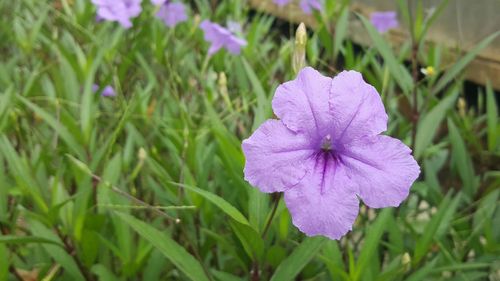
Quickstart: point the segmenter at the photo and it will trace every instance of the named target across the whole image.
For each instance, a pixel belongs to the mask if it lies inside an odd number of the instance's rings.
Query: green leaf
[[[264,252],[264,242],[260,235],[251,226],[231,221],[230,225],[236,235],[240,241],[243,247],[249,258],[253,260],[257,260],[261,258]]]
[[[366,232],[367,234],[361,251],[355,267],[353,280],[359,280],[368,269],[369,264],[372,263],[374,258],[378,258],[378,249],[377,249],[380,244],[380,239],[386,228],[389,221],[392,216],[392,209],[386,209],[382,210],[373,224],[369,228]]]
[[[439,92],[461,72],[478,54],[494,40],[495,40],[498,35],[500,35],[500,31],[497,31],[484,39],[479,43],[471,50],[451,67],[450,67],[440,79],[432,91],[432,95],[436,95]]]
[[[21,157],[16,151],[9,140],[6,135],[0,135],[0,154],[4,155],[4,158],[7,162],[10,169],[10,173],[9,174],[15,178],[16,182],[21,189],[24,194],[29,195],[36,205],[43,213],[47,213],[49,209],[42,195],[43,192],[40,187],[37,183],[35,179],[31,176],[31,172],[30,168],[27,163],[25,157]]]
[[[414,264],[418,264],[426,255],[428,250],[431,246],[433,241],[440,238],[440,237],[447,229],[458,205],[461,199],[461,193],[457,194],[453,200],[451,198],[451,192],[442,200],[437,212],[425,227],[422,234],[419,238],[416,244],[413,262]]]
[[[500,130],[498,126],[498,120],[499,116],[498,114],[498,110],[493,90],[490,82],[488,81],[486,88],[486,99],[487,127],[487,131],[488,149],[490,152],[494,152],[498,144],[498,138],[500,138]]]
[[[0,96],[0,133],[1,133],[6,125],[10,123],[8,121],[10,110],[13,106],[12,104],[15,91],[12,87],[8,87]]]
[[[248,197],[249,195],[248,206],[250,223],[254,228],[260,232],[263,230],[269,208],[269,195],[262,192],[256,188],[248,188]]]
[[[324,244],[329,240],[323,237],[307,237],[300,245],[296,247],[289,257],[284,260],[278,267],[272,277],[270,281],[286,281],[293,280],[302,270],[316,255],[322,248]]]
[[[323,255],[320,257],[330,272],[331,278],[333,280],[350,280],[349,276],[344,270],[344,262],[343,262],[341,250],[339,249],[338,242],[333,240],[327,242],[324,246],[322,250]]]
[[[343,46],[342,45],[344,41],[345,37],[347,33],[349,21],[349,15],[350,11],[348,6],[344,6],[336,23],[335,30],[334,38],[333,51],[333,56],[336,60],[338,53],[342,50]]]
[[[458,171],[458,173],[462,181],[464,189],[469,198],[473,197],[475,193],[475,174],[471,158],[468,152],[463,139],[462,138],[459,131],[451,119],[449,117],[448,121],[448,125],[450,141],[452,146],[452,162]]]
[[[245,216],[240,212],[233,206],[225,200],[217,195],[208,191],[198,188],[179,183],[173,182],[169,182],[169,183],[183,188],[196,193],[200,195],[212,203],[221,210],[235,220],[242,224],[249,225],[249,223]]]
[[[9,280],[8,278],[10,262],[9,261],[9,254],[5,245],[1,244],[0,245],[0,260],[4,261],[1,263],[0,264],[0,280]]]
[[[454,104],[459,92],[457,88],[453,88],[452,93],[438,103],[436,106],[420,119],[417,129],[415,145],[415,156],[418,160],[422,155],[426,148],[431,144],[434,137],[442,121],[446,114],[447,110],[451,108]]]
[[[255,110],[255,118],[253,124],[253,131],[262,123],[267,119],[270,113],[270,104],[267,97],[266,93],[262,85],[255,72],[251,66],[246,59],[242,57],[241,59],[248,77],[250,81],[254,91],[257,98],[257,106]]]
[[[423,26],[421,33],[416,36],[417,37],[417,41],[421,42],[425,42],[425,40],[421,40],[421,38],[424,38],[428,30],[432,25],[434,22],[445,9],[448,5],[449,0],[442,0],[435,9],[431,16],[426,19]]]
[[[388,67],[391,74],[395,79],[397,83],[403,91],[405,93],[410,93],[413,87],[413,81],[411,76],[407,69],[398,61],[391,48],[387,42],[373,26],[367,19],[360,15],[358,15],[372,40],[375,47],[383,58],[385,63]]]
[[[145,239],[155,247],[181,271],[190,279],[196,281],[207,281],[209,280],[200,262],[197,260],[180,245],[171,238],[148,224],[129,215],[121,213],[114,213],[138,233],[142,237]]]
[[[47,240],[56,242],[59,245],[57,246],[51,243],[42,243],[41,246],[49,256],[53,258],[55,262],[61,265],[67,273],[71,276],[73,280],[83,281],[85,279],[78,267],[72,256],[68,254],[65,250],[60,247],[63,243],[59,237],[54,233],[54,231],[48,228],[44,225],[36,220],[30,219],[27,224],[34,236],[42,238]]]
[[[47,112],[38,106],[27,99],[21,96],[17,96],[18,99],[33,111],[55,130],[57,134],[61,137],[71,150],[77,154],[80,158],[84,158],[85,153],[83,149],[78,142],[66,127]]]
[[[56,245],[64,249],[64,246],[56,241],[40,237],[32,236],[23,236],[3,235],[5,236],[0,236],[0,244],[4,243],[5,244],[23,244],[34,243],[47,244],[51,244]]]

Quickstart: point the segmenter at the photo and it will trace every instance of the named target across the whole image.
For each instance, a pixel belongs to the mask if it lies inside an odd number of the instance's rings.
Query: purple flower
[[[108,86],[105,86],[101,93],[101,96],[108,97],[112,97],[116,96],[116,92],[115,91],[111,86],[107,85]],[[93,84],[92,86],[92,90],[94,93],[98,93],[100,88],[97,84]]]
[[[200,27],[204,32],[204,37],[211,45],[208,52],[209,55],[212,55],[218,51],[222,48],[227,49],[231,53],[236,55],[240,53],[242,47],[247,45],[247,41],[243,39],[236,36],[227,29],[219,25],[208,20],[204,20],[200,25]]]
[[[324,76],[308,66],[302,70],[296,79],[283,84],[278,87],[272,102],[273,111],[280,120],[271,119],[263,123],[242,145],[246,160],[244,171],[245,179],[263,192],[284,192],[285,202],[291,214],[294,225],[309,236],[322,235],[334,239],[339,239],[351,229],[358,213],[359,202],[358,197],[368,206],[374,208],[397,206],[408,196],[410,187],[420,173],[420,168],[412,156],[410,149],[399,140],[380,134],[387,129],[387,115],[380,97],[375,88],[365,82],[360,73],[353,71],[344,71],[332,79]]]
[[[131,18],[136,17],[140,14],[142,10],[141,5],[141,0],[92,0],[92,2],[97,8],[97,20],[101,20],[116,21],[120,23],[124,28],[130,28],[132,25]]]
[[[300,2],[300,6],[304,13],[309,14],[311,14],[313,9],[318,10],[322,10],[322,4],[321,0],[301,0]]]
[[[281,7],[284,6],[290,2],[290,0],[273,0],[273,2],[277,5]]]
[[[180,3],[173,3],[165,2],[161,7],[158,12],[157,11],[156,17],[160,19],[164,22],[166,26],[171,27],[173,27],[179,23],[187,20],[188,17],[186,11],[184,4]]]
[[[374,26],[380,33],[384,33],[391,29],[396,28],[400,25],[399,24],[397,17],[397,13],[394,11],[388,11],[386,12],[373,12],[370,16],[370,18],[371,22]]]

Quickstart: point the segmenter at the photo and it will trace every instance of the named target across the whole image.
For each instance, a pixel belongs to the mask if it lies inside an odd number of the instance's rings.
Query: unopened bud
[[[224,72],[220,72],[218,77],[218,81],[219,89],[221,92],[227,92],[227,78]]]
[[[145,149],[141,147],[138,152],[138,155],[139,161],[143,162],[147,157],[147,153]]]
[[[306,28],[304,23],[301,23],[297,29],[296,31],[295,38],[295,46],[292,59],[292,66],[295,73],[297,73],[303,68],[306,66],[306,51],[307,37],[307,33]]]
[[[402,257],[401,260],[401,262],[403,266],[406,269],[404,270],[408,270],[410,266],[411,261],[411,257],[410,257],[409,253],[405,252]]]
[[[229,94],[227,84],[227,78],[225,73],[224,72],[220,72],[218,78],[218,85],[219,91],[224,101],[231,111],[233,111],[233,108],[231,100],[229,96]]]
[[[465,99],[464,100],[461,96],[458,100],[457,105],[459,113],[459,114],[461,117],[465,117],[466,115],[467,105]]]
[[[192,27],[190,31],[190,35],[191,34],[196,31],[196,30],[201,22],[201,16],[198,14],[197,13],[194,17],[194,19]]]

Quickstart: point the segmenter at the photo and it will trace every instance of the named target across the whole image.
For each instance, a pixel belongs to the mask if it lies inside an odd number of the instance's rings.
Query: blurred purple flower
[[[187,20],[188,17],[186,11],[184,4],[180,3],[173,3],[167,2],[162,5],[156,15],[156,17],[160,19],[164,22],[166,26],[171,27],[173,27],[179,23]]]
[[[359,197],[368,206],[374,208],[397,206],[408,196],[410,187],[420,173],[420,168],[412,156],[410,149],[399,140],[380,134],[387,129],[387,115],[380,97],[375,88],[365,82],[360,73],[353,71],[344,71],[333,78],[326,77],[310,67],[305,67],[295,80],[284,83],[277,88],[272,103],[273,111],[280,120],[271,119],[266,121],[247,139],[243,141],[242,148],[246,158],[244,171],[245,179],[263,192],[284,192],[284,198],[295,226],[309,236],[321,235],[338,240],[350,230],[357,216],[359,207]]]
[[[397,17],[397,13],[394,11],[387,11],[385,12],[373,12],[370,16],[370,18],[371,22],[374,26],[380,33],[384,33],[391,29],[396,28],[400,25],[399,24]]]
[[[97,15],[96,20],[101,20],[116,21],[120,23],[124,28],[130,28],[132,25],[131,18],[136,17],[141,13],[142,9],[141,4],[141,0],[92,0],[92,2],[97,8]]]
[[[105,89],[102,89],[101,96],[108,97],[112,97],[116,96],[116,92],[115,91],[111,86],[108,85],[103,88]],[[95,84],[92,85],[92,90],[94,93],[98,93],[100,88],[99,85]]]
[[[236,36],[227,29],[219,25],[208,20],[204,20],[200,25],[200,27],[204,32],[204,37],[211,45],[208,52],[209,55],[212,55],[218,51],[222,48],[227,49],[231,53],[236,55],[240,53],[242,47],[247,45],[247,41],[243,39]]]
[[[274,3],[281,7],[284,6],[290,2],[290,0],[273,0]]]
[[[323,7],[322,1],[320,0],[301,0],[300,2],[300,6],[304,13],[309,14],[311,14],[313,9],[316,10],[321,11]]]

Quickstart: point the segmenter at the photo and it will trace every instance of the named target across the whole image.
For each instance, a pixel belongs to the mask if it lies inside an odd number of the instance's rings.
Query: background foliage
[[[244,0],[192,0],[190,20],[170,30],[154,17],[154,7],[145,0],[144,11],[128,31],[113,23],[95,23],[95,8],[86,0],[37,1],[33,0],[12,1],[0,0],[0,182],[0,280],[256,280],[500,280],[500,210],[498,202],[500,190],[500,130],[494,92],[490,86],[464,93],[462,73],[474,56],[497,36],[498,32],[478,43],[475,49],[450,65],[440,59],[449,51],[439,46],[424,46],[425,33],[435,17],[424,18],[417,9],[416,21],[407,12],[406,1],[398,1],[402,17],[408,22],[413,39],[394,52],[364,17],[348,11],[348,1],[328,1],[327,9],[316,15],[320,27],[308,34],[307,63],[331,76],[343,69],[357,69],[381,94],[390,118],[388,133],[411,145],[423,171],[410,196],[398,209],[371,210],[363,207],[352,232],[337,242],[318,237],[307,238],[294,227],[282,201],[267,232],[265,228],[275,199],[249,186],[242,177],[244,158],[239,145],[262,121],[272,116],[270,101],[278,84],[293,78],[291,67],[295,26],[251,10]],[[223,23],[231,19],[242,23],[248,44],[240,57],[221,52],[210,58],[198,24],[205,17]],[[361,20],[373,42],[373,48],[361,48],[346,39],[348,20]],[[113,99],[92,94],[91,84],[112,85],[119,94]],[[435,75],[419,75],[417,57],[422,67],[433,66]],[[474,108],[463,99],[472,96]]]

